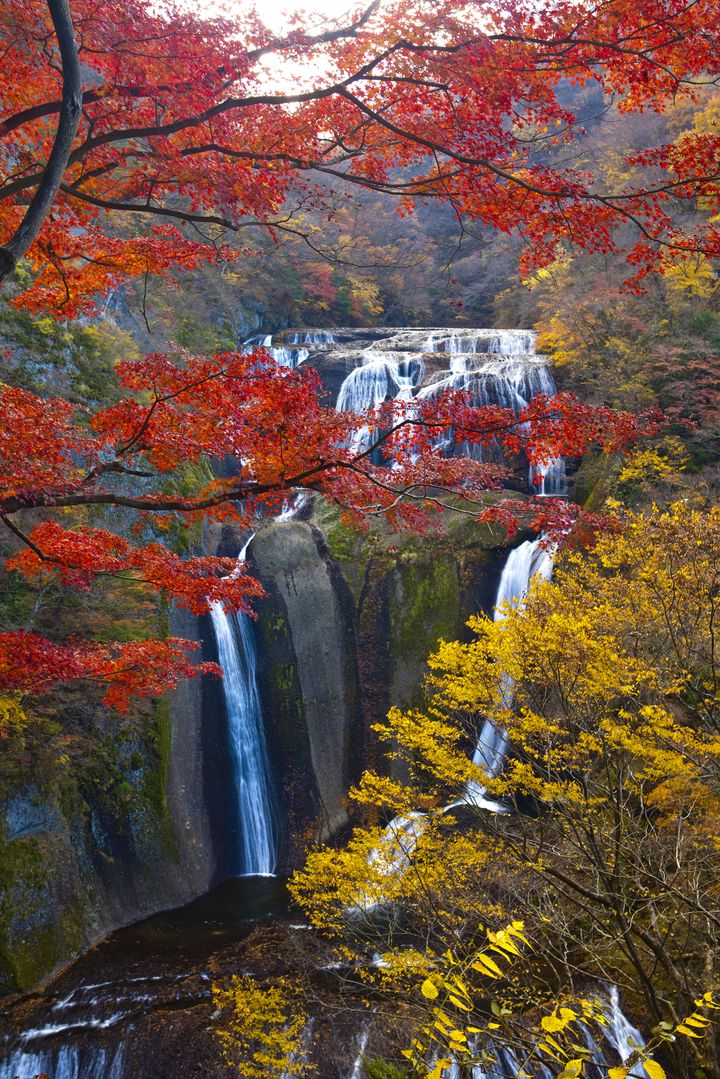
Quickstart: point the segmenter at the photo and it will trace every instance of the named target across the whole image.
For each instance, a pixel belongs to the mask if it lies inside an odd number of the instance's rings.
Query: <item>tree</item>
[[[448,394],[440,403],[386,404],[370,417],[338,412],[323,405],[315,372],[278,367],[261,351],[206,358],[186,357],[182,363],[160,354],[119,364],[118,372],[125,395],[90,417],[59,400],[46,400],[19,388],[0,387],[0,444],[4,468],[0,488],[0,520],[20,545],[7,566],[30,579],[55,580],[67,588],[83,589],[104,578],[127,580],[166,594],[195,613],[206,611],[214,600],[244,611],[261,592],[258,582],[227,558],[181,557],[160,541],[169,530],[209,518],[248,528],[257,514],[280,506],[294,488],[312,489],[342,506],[355,522],[381,512],[397,526],[427,528],[433,511],[444,506],[443,490],[459,496],[458,510],[516,525],[518,511],[531,521],[536,514],[548,528],[566,529],[576,513],[562,503],[538,505],[534,511],[510,500],[495,508],[482,504],[483,493],[501,484],[508,474],[505,465],[444,458],[437,436],[450,426],[459,438],[503,447],[509,455],[523,452],[530,457],[576,452],[599,440],[609,449],[637,437],[637,418],[583,407],[568,396],[536,399],[517,416],[510,408],[470,408],[462,394]],[[157,694],[162,655],[167,663],[167,685],[173,685],[179,675],[210,670],[182,660],[181,642],[174,640],[115,648],[59,647],[23,631],[0,634],[0,688],[30,692],[87,675],[111,683],[108,703],[121,704],[123,691]],[[90,524],[86,514],[110,506],[137,514],[139,531],[152,527],[157,538],[145,543]],[[211,475],[188,491],[185,468],[208,459],[235,461],[230,477]],[[356,435],[371,419],[378,427],[371,447],[359,449]],[[375,453],[386,454],[382,464],[373,464]],[[146,678],[138,672],[147,660]]]
[[[4,114],[0,211],[5,277],[26,249],[39,276],[23,298],[31,306],[58,306],[70,314],[121,279],[210,259],[238,257],[224,242],[227,236],[260,226],[280,234],[297,232],[296,214],[323,199],[316,178],[328,177],[397,195],[403,213],[420,199],[448,200],[458,214],[506,230],[519,230],[528,242],[527,264],[549,262],[561,239],[603,252],[615,249],[617,227],[630,222],[635,233],[628,256],[640,278],[686,251],[718,255],[720,240],[716,222],[683,230],[667,210],[700,198],[717,207],[719,136],[713,131],[688,133],[635,155],[632,182],[604,187],[587,169],[565,163],[582,124],[561,101],[562,80],[596,85],[625,112],[662,111],[718,71],[720,50],[714,0],[610,0],[608,4],[485,5],[480,15],[475,0],[408,0],[358,5],[354,16],[320,34],[307,34],[296,19],[282,39],[271,36],[255,13],[236,20],[207,20],[178,6],[149,7],[140,0],[97,5],[76,0],[72,13],[79,48],[75,56],[66,0],[51,0],[48,14],[31,0],[14,0],[3,27],[4,63],[0,94]],[[141,235],[120,228],[119,219],[149,222]],[[78,58],[82,67],[82,116],[77,116]],[[299,89],[290,89],[288,71],[299,72]]]
[[[392,710],[381,733],[402,761],[406,782],[368,773],[353,798],[395,820],[393,826],[359,828],[346,850],[313,852],[292,888],[318,928],[343,934],[350,918],[358,940],[378,943],[378,904],[395,903],[386,958],[399,980],[408,969],[403,939],[423,941],[421,964],[435,976],[470,973],[479,944],[493,942],[502,970],[494,972],[511,1041],[513,1024],[534,1018],[536,1008],[561,1000],[579,1016],[571,994],[587,993],[588,981],[621,985],[660,1043],[659,1058],[672,1064],[672,1074],[717,1076],[717,1040],[705,1017],[687,1024],[683,1020],[718,983],[718,793],[720,745],[717,640],[720,511],[701,512],[680,503],[667,512],[627,517],[621,534],[603,537],[590,554],[568,554],[559,560],[554,581],[535,583],[525,610],[507,611],[505,619],[473,618],[476,641],[443,643],[432,658],[427,708],[408,712]],[[493,778],[468,758],[485,718],[507,731],[512,750],[502,774]],[[515,953],[493,937],[512,919],[523,922],[534,953],[511,959]],[[515,812],[498,814],[456,800],[471,782]],[[472,1001],[471,1015],[454,1014],[454,1024],[477,1024],[484,1007]],[[547,1042],[538,1059],[555,1060]],[[677,1026],[686,1038],[670,1039]],[[550,1034],[563,1028],[542,1025]]]
[[[115,1],[100,7],[85,1],[50,0],[47,12],[31,0],[14,0],[1,31],[3,39],[0,235],[4,244],[0,278],[26,253],[33,277],[12,301],[65,316],[93,308],[97,297],[122,280],[242,255],[226,238],[259,226],[274,235],[304,231],[296,216],[326,200],[317,178],[394,194],[403,214],[421,199],[444,199],[459,215],[525,236],[535,261],[546,262],[562,238],[599,250],[613,249],[617,224],[631,222],[636,234],[628,256],[640,275],[681,251],[717,252],[717,226],[680,229],[664,208],[671,200],[717,202],[718,137],[703,130],[647,152],[635,163],[641,179],[621,191],[600,191],[591,175],[558,162],[580,125],[558,96],[562,78],[596,84],[628,111],[661,110],[716,68],[720,47],[712,0],[643,4],[613,0],[600,11],[562,4],[545,8],[488,6],[479,20],[475,2],[368,3],[324,33],[309,35],[294,21],[283,38],[271,36],[256,15],[208,21],[185,9]],[[351,450],[354,419],[323,408],[311,375],[275,371],[260,353],[209,358],[152,356],[120,365],[120,400],[84,420],[63,403],[3,387],[1,523],[22,548],[9,563],[17,571],[81,588],[97,578],[130,576],[199,612],[212,598],[242,608],[259,589],[222,559],[181,559],[157,540],[142,546],[103,527],[97,507],[120,507],[139,514],[138,528],[185,527],[203,514],[244,524],[260,507],[277,504],[293,486],[309,487],[340,503],[353,516],[383,512],[395,523],[427,526],[427,510],[454,491],[465,510],[515,526],[514,507],[477,504],[482,492],[507,477],[496,465],[441,459],[433,435],[450,426],[462,440],[501,444],[510,456],[524,451],[531,461],[582,453],[591,442],[613,449],[633,437],[645,422],[582,408],[568,396],[534,402],[520,417],[499,409],[469,410],[463,398],[450,396],[433,408],[382,409],[372,419],[386,464]],[[142,681],[142,648],[69,646],[78,660],[38,636],[3,634],[4,688],[28,692],[81,670],[128,691],[157,692],[158,681]],[[208,456],[235,458],[238,474],[186,490],[181,468]],[[572,510],[545,502],[528,520],[556,532],[567,526]],[[169,684],[191,669],[175,640],[163,644]],[[307,81],[290,90],[288,72],[299,67]],[[82,79],[81,116],[77,115],[78,72]]]
[[[549,352],[584,400],[601,400],[623,408],[642,408],[656,402],[681,433],[699,462],[710,459],[716,449],[720,396],[717,366],[711,361],[720,341],[716,266],[700,253],[669,255],[660,273],[649,279],[643,296],[630,294],[622,287],[627,268],[620,259],[597,253],[567,251],[528,280],[531,301],[536,305],[539,350]],[[623,186],[634,180],[634,169],[626,164],[627,149],[638,155],[655,142],[715,130],[720,116],[720,96],[716,88],[705,88],[693,102],[681,101],[669,112],[651,120],[636,116],[614,117],[612,136],[597,122],[582,142],[583,150],[603,183]],[[713,211],[701,201],[674,209],[677,222],[706,222]]]

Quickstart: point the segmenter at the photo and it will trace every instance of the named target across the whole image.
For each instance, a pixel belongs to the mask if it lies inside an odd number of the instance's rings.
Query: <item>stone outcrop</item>
[[[368,534],[360,534],[341,523],[338,511],[319,500],[305,511],[305,520],[275,521],[257,533],[247,554],[268,595],[258,606],[257,633],[260,689],[271,756],[285,824],[284,867],[295,865],[308,835],[325,838],[341,830],[347,822],[346,793],[367,765],[379,763],[379,748],[370,727],[383,719],[391,704],[408,705],[419,702],[427,656],[441,638],[467,637],[466,619],[480,608],[491,609],[504,554],[502,534],[460,519],[449,519],[445,538],[396,537],[380,529]]]

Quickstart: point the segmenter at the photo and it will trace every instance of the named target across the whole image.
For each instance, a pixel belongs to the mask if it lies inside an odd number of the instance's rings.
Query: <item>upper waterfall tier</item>
[[[332,332],[312,329],[254,338],[245,347],[265,346],[277,363],[294,368],[305,362],[316,368],[335,405],[339,408],[362,412],[390,399],[408,400],[414,397],[432,397],[446,389],[458,389],[470,392],[479,403],[496,403],[519,410],[537,393],[553,394],[555,387],[546,357],[536,354],[534,331],[520,329],[459,329],[425,328],[336,328]]]
[[[362,415],[389,401],[433,400],[448,391],[463,391],[475,406],[500,406],[519,415],[536,395],[553,395],[557,390],[547,358],[535,352],[536,334],[528,329],[464,328],[336,328],[331,331],[310,329],[254,338],[245,344],[249,347],[265,346],[277,363],[294,368],[304,363],[316,369],[335,408]],[[566,494],[565,462],[559,458],[530,466],[527,486],[538,495],[562,497]],[[451,432],[446,435],[447,454],[478,458],[502,456],[500,447],[483,447],[476,443],[457,443]],[[373,432],[370,424],[355,435],[354,444],[359,451],[369,447]]]

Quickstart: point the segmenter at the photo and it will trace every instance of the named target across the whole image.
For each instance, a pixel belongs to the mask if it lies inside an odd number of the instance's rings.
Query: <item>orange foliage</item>
[[[558,97],[562,81],[599,85],[625,112],[664,111],[720,66],[717,0],[610,0],[599,7],[563,1],[484,3],[480,17],[476,0],[400,0],[362,5],[323,34],[308,34],[296,20],[283,38],[274,37],[252,12],[212,21],[189,9],[137,0],[73,0],[72,9],[84,80],[83,113],[61,189],[29,257],[38,276],[20,301],[31,308],[59,307],[67,314],[91,306],[93,296],[127,277],[236,256],[225,239],[255,223],[278,235],[303,229],[299,213],[322,205],[324,196],[316,181],[329,175],[399,196],[401,213],[410,211],[417,197],[449,200],[460,215],[527,237],[526,268],[549,262],[563,239],[602,252],[616,249],[618,227],[632,225],[636,240],[627,254],[639,280],[681,250],[720,253],[718,221],[683,230],[668,209],[701,197],[712,215],[719,207],[720,133],[696,132],[633,157],[635,180],[610,191],[590,169],[566,163],[582,124]],[[61,79],[48,12],[38,0],[10,0],[0,31],[3,61],[0,77],[1,150],[0,243],[15,231],[50,151],[59,107]],[[127,224],[149,219],[160,223],[139,235]],[[107,213],[114,213],[118,224],[108,232]],[[298,72],[299,85],[292,85],[287,71]]]

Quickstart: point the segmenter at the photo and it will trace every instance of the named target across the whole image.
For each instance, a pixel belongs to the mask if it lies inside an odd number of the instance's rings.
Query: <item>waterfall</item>
[[[111,1049],[99,1048],[81,1050],[77,1044],[65,1044],[56,1050],[34,1051],[21,1049],[17,1050],[0,1062],[0,1079],[31,1079],[40,1075],[52,1077],[52,1079],[123,1079],[125,1051],[122,1043],[114,1053]]]
[[[359,1039],[358,1044],[357,1054],[353,1064],[353,1067],[348,1079],[363,1079],[364,1071],[364,1055],[368,1045],[370,1033],[367,1025],[362,1028]]]
[[[278,365],[295,369],[303,363],[309,356],[309,351],[306,347],[297,349],[280,346],[278,347],[268,347],[269,352]]]
[[[427,352],[462,353],[489,353],[507,355],[517,355],[534,352],[535,332],[527,330],[476,329],[457,331],[432,331],[423,343],[423,350]]]
[[[276,837],[271,778],[262,713],[256,678],[256,648],[250,617],[242,612],[228,616],[221,603],[214,602],[210,611],[218,648],[219,662],[223,672],[223,687],[226,705],[230,750],[235,787],[237,817],[242,844],[237,867],[239,875],[273,875],[276,863]],[[250,539],[239,556],[239,563],[243,562]]]
[[[623,1063],[629,1059],[635,1047],[645,1045],[644,1039],[640,1031],[632,1025],[623,1012],[620,1003],[618,986],[612,985],[609,991],[609,1009],[607,1015],[609,1024],[605,1038],[618,1054]],[[647,1079],[647,1071],[642,1064],[633,1067],[628,1075],[628,1079]]]
[[[305,348],[289,348],[282,345],[273,347],[273,335],[256,335],[243,342],[243,351],[248,352],[261,347],[266,349],[278,365],[294,369],[301,365],[309,356],[309,350]],[[288,344],[297,344],[302,335],[294,334],[288,340]]]
[[[475,407],[499,406],[519,415],[537,394],[554,395],[556,387],[546,359],[535,352],[535,332],[527,330],[474,329],[458,331],[400,331],[374,343],[361,354],[361,362],[350,371],[341,385],[336,404],[337,409],[363,415],[389,401],[433,400],[446,391],[464,392]],[[547,497],[566,497],[565,463],[560,457],[528,466],[528,485],[534,493]],[[489,447],[466,441],[458,444],[451,429],[438,435],[436,446],[446,455],[503,461],[503,450],[499,441]],[[368,448],[373,436],[369,426],[356,431],[351,447],[358,452]],[[427,353],[442,358],[447,367],[438,369],[437,362],[430,364]],[[432,371],[429,380],[425,380],[426,366]],[[309,339],[312,333],[292,337]]]
[[[549,579],[552,573],[553,559],[549,550],[542,545],[542,536],[526,541],[510,551],[500,578],[494,613],[494,621],[498,622],[506,617],[508,607],[515,610],[523,605],[533,578]],[[488,776],[495,777],[503,766],[507,745],[507,733],[503,730],[499,730],[491,719],[487,719],[483,726],[472,758],[473,763],[481,767]],[[499,809],[498,803],[487,801],[484,797],[484,787],[471,780],[466,789],[463,801],[486,808]],[[512,694],[512,682],[505,676],[501,685],[504,700],[509,700]]]
[[[565,460],[561,457],[551,459],[545,463],[541,463],[530,467],[529,472],[530,485],[534,488],[537,495],[543,497],[564,497],[566,493],[566,471]]]
[[[332,344],[336,343],[336,337],[328,331],[320,330],[315,330],[311,331],[297,331],[288,336],[288,343],[293,344]]]
[[[421,357],[402,352],[374,352],[369,350],[364,354],[362,364],[354,368],[348,375],[341,386],[336,405],[337,410],[362,414],[377,407],[387,399],[409,399],[424,377],[425,368]]]
[[[261,347],[268,348],[272,343],[272,335],[270,334],[265,335],[259,334],[246,339],[243,343],[243,350],[248,351]]]
[[[289,1062],[291,1066],[288,1070],[284,1070],[280,1075],[279,1079],[292,1079],[298,1075],[298,1065],[305,1065],[309,1063],[311,1056],[315,1024],[315,1017],[310,1017],[306,1023],[302,1032],[299,1044],[296,1051],[290,1054]],[[300,1071],[304,1071],[303,1067]]]
[[[629,1059],[635,1047],[644,1045],[644,1040],[640,1032],[625,1015],[620,1005],[618,988],[612,985],[608,990],[608,1000],[603,1002],[608,1025],[604,1029],[600,1043],[587,1025],[582,1027],[584,1039],[593,1057],[588,1071],[583,1073],[590,1079],[606,1079],[609,1069],[619,1060],[624,1063]],[[527,1073],[516,1053],[511,1047],[501,1047],[491,1042],[485,1046],[497,1058],[493,1064],[473,1065],[471,1069],[472,1079],[515,1079]],[[546,1065],[534,1061],[532,1074],[537,1079],[553,1079],[555,1073]],[[641,1063],[630,1069],[627,1079],[648,1079],[647,1072]],[[445,1079],[460,1079],[460,1066],[454,1061],[445,1074]],[[479,1046],[471,1042],[473,1052],[477,1053]]]
[[[293,497],[284,501],[280,513],[274,518],[278,522],[285,522],[294,518],[308,502],[309,495],[307,491],[303,490],[299,490]]]
[[[368,351],[364,357],[364,362],[349,373],[341,386],[336,405],[337,411],[349,411],[362,415],[377,408],[387,400],[410,401],[424,375],[424,366],[420,357],[411,357],[404,353],[374,352]],[[355,452],[361,452],[371,444],[373,435],[369,425],[356,431],[352,441],[352,447]]]

